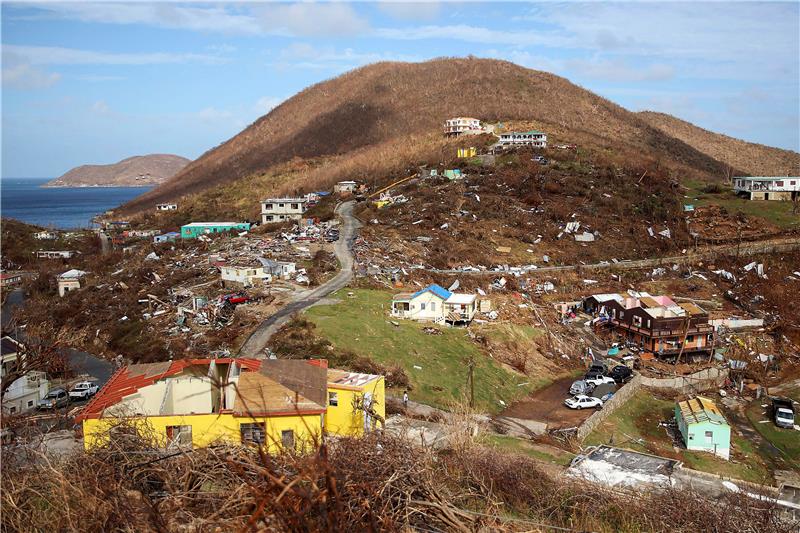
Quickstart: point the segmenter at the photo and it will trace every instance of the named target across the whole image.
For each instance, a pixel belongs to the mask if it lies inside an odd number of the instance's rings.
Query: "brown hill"
[[[670,115],[649,111],[644,111],[636,114],[650,125],[677,139],[682,141],[709,156],[732,167],[753,175],[768,176],[797,175],[800,170],[800,153],[748,142],[706,130]]]
[[[707,177],[724,175],[726,167],[708,155],[652,126],[636,114],[552,74],[527,69],[506,61],[467,58],[463,59],[439,59],[421,63],[376,63],[307,88],[279,106],[228,141],[206,153],[164,184],[125,205],[123,211],[150,210],[155,203],[198,192],[248,176],[265,173],[277,164],[297,158],[326,158],[326,168],[302,179],[304,186],[327,186],[331,180],[346,175],[363,176],[369,172],[388,172],[414,164],[416,154],[429,154],[441,145],[440,129],[444,119],[464,114],[492,122],[527,122],[545,130],[554,139],[622,151],[633,150],[664,162],[689,168]],[[267,194],[292,187],[292,183],[285,183],[272,191],[260,191]],[[400,162],[399,152],[407,159]]]
[[[180,156],[168,154],[152,154],[141,156],[134,156],[113,164],[103,165],[83,165],[72,169],[58,178],[47,182],[44,187],[127,186],[138,186],[157,185],[172,177],[187,165],[191,161]]]

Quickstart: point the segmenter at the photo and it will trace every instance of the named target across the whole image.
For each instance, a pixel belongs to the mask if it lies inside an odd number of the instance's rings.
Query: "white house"
[[[0,286],[5,287],[14,285],[22,282],[23,278],[22,274],[18,272],[0,272]]]
[[[173,203],[163,203],[161,204],[157,204],[156,206],[156,210],[159,211],[172,211],[177,210],[177,204]]]
[[[40,250],[34,253],[36,253],[37,258],[42,258],[53,259],[57,258],[68,259],[72,257],[76,252],[72,251],[62,251],[44,250]]]
[[[541,148],[547,148],[547,135],[543,132],[536,130],[531,130],[524,132],[514,132],[502,133],[500,136],[499,144],[504,147],[525,146],[531,146]]]
[[[357,183],[354,181],[340,181],[334,185],[334,193],[351,193],[355,191],[357,187]]]
[[[45,373],[37,371],[31,371],[11,383],[5,392],[2,407],[2,413],[11,415],[24,413],[35,409],[39,400],[44,398],[49,393],[49,382]]]
[[[262,223],[268,223],[279,222],[287,220],[300,220],[305,210],[307,202],[307,198],[295,197],[288,197],[284,198],[274,198],[266,199],[261,202],[261,209]]]
[[[735,194],[746,197],[751,200],[794,200],[800,197],[800,177],[795,176],[791,177],[734,177],[732,180]]]
[[[391,316],[400,318],[424,321],[432,321],[438,323],[468,323],[473,319],[478,309],[478,301],[476,295],[453,293],[435,284],[427,287],[415,293],[403,293],[395,295],[392,300]]]
[[[33,235],[35,239],[40,240],[54,240],[58,238],[58,236],[55,232],[45,231],[47,230],[38,232]]]
[[[264,272],[269,274],[273,277],[286,280],[290,279],[296,273],[296,264],[292,262],[276,261],[275,260],[259,258],[264,268]]]
[[[87,272],[75,269],[72,269],[59,275],[57,279],[58,283],[58,291],[60,296],[63,297],[68,292],[80,289],[81,286],[80,281],[87,273]]]
[[[265,272],[264,266],[249,264],[233,264],[229,265],[224,265],[220,267],[222,280],[224,285],[229,282],[237,283],[246,287],[251,286],[258,285],[270,282],[272,278],[272,274]]]
[[[481,125],[480,120],[470,117],[455,117],[445,121],[444,126],[444,134],[450,136],[456,136],[464,134],[479,134],[485,132]]]

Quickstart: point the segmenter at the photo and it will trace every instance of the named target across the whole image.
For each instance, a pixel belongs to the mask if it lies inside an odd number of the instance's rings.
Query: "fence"
[[[637,375],[627,384],[619,389],[610,400],[605,403],[602,409],[592,414],[577,430],[577,438],[582,441],[601,423],[629,400],[631,396],[643,387],[662,389],[669,389],[685,393],[697,393],[711,388],[715,388],[722,384],[728,376],[729,369],[712,367],[687,376],[680,376],[668,378],[651,378]]]

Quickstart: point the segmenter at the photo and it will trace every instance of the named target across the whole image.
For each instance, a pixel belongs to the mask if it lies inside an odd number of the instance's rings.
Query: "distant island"
[[[190,160],[180,156],[169,154],[153,154],[147,155],[130,157],[113,164],[103,165],[83,165],[72,169],[61,176],[46,183],[41,187],[138,187],[158,185],[170,178],[186,166]]]

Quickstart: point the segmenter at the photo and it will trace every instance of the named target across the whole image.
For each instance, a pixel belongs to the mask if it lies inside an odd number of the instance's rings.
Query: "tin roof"
[[[361,387],[380,378],[382,376],[376,375],[352,372],[335,369],[328,369],[327,374],[328,383],[332,385],[338,385],[346,387]]]
[[[427,292],[431,292],[444,300],[446,300],[453,294],[442,287],[436,284],[432,284],[413,294],[412,299]]]
[[[678,403],[681,415],[688,425],[696,423],[709,422],[716,424],[727,425],[725,418],[711,399],[699,396]]]

